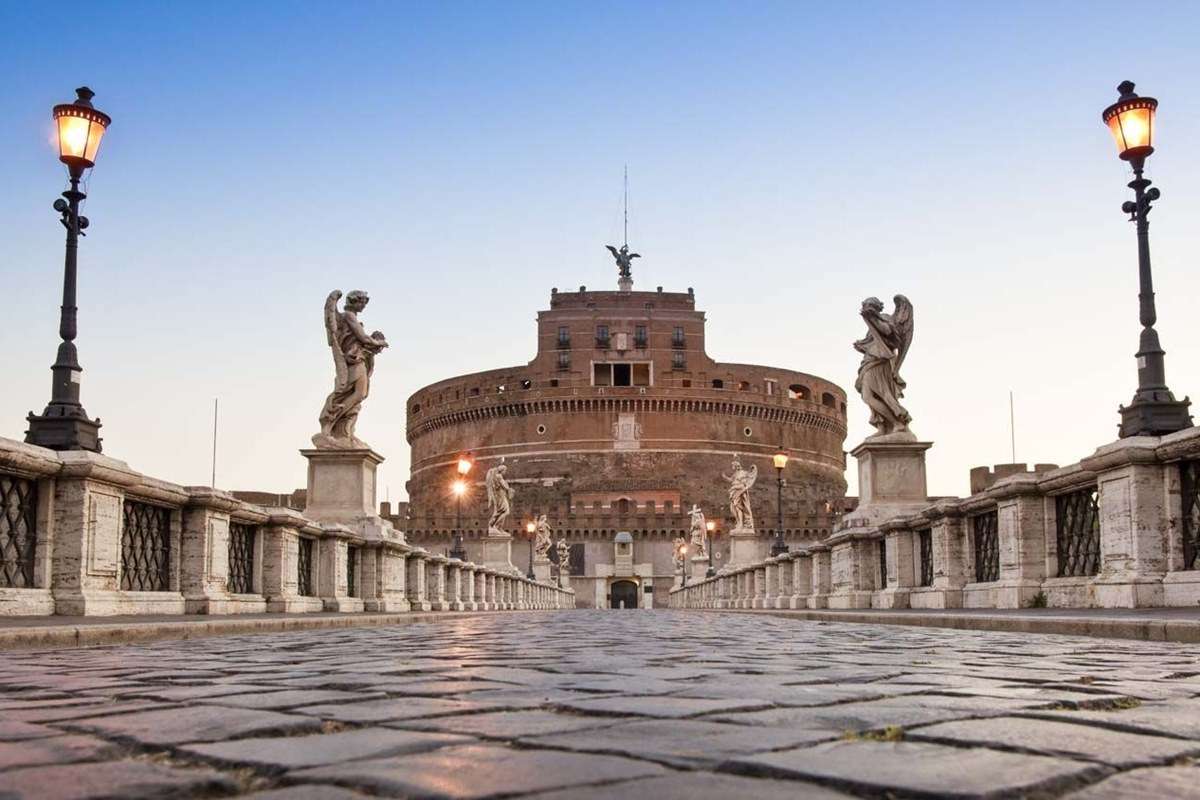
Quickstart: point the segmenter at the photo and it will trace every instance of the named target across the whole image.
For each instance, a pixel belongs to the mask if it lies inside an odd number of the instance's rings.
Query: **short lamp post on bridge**
[[[789,459],[782,444],[772,459],[777,472],[777,508],[778,514],[776,535],[770,552],[772,557],[778,556],[787,553],[789,549],[784,541],[783,518],[783,495],[784,479],[783,474]]]
[[[1118,86],[1119,100],[1104,110],[1102,118],[1114,137],[1119,158],[1129,162],[1135,177],[1128,185],[1135,192],[1134,200],[1125,202],[1121,208],[1135,224],[1138,247],[1140,322],[1142,326],[1137,354],[1138,388],[1130,405],[1119,407],[1121,418],[1119,433],[1121,438],[1136,436],[1160,436],[1190,427],[1189,399],[1176,400],[1166,383],[1164,356],[1155,327],[1156,312],[1148,238],[1148,216],[1160,193],[1143,174],[1146,159],[1154,152],[1155,119],[1158,102],[1155,98],[1137,96],[1133,82],[1125,81]]]
[[[705,526],[706,530],[706,541],[708,553],[708,566],[706,572],[706,577],[709,578],[715,577],[716,573],[714,566],[714,542],[716,527],[716,522],[713,520],[706,520]]]
[[[531,580],[535,580],[535,575],[533,567],[534,544],[537,525],[535,521],[530,521],[525,524],[525,529],[529,539],[529,557],[527,578]]]
[[[462,499],[468,489],[466,478],[473,466],[473,461],[469,453],[459,457],[456,467],[458,478],[452,485],[452,491],[456,499],[456,531],[454,544],[449,554],[450,557],[464,561],[468,560],[464,543],[462,513]]]
[[[77,335],[77,259],[78,241],[88,226],[88,219],[79,213],[80,203],[87,195],[80,190],[80,182],[85,172],[94,166],[101,140],[112,119],[94,107],[91,100],[95,93],[86,87],[79,87],[74,103],[55,105],[53,114],[56,124],[60,161],[67,166],[70,186],[54,204],[54,210],[61,214],[61,222],[66,230],[65,262],[59,332],[61,340],[52,369],[52,392],[50,401],[42,415],[29,414],[25,442],[56,450],[101,451],[100,421],[89,418],[80,401],[81,371],[74,341]]]

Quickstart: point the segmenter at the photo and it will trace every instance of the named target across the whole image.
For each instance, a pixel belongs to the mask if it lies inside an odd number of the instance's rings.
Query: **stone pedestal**
[[[731,568],[738,568],[750,565],[762,559],[763,547],[755,529],[740,528],[730,531],[730,559],[727,566]]]
[[[299,452],[308,460],[307,497],[304,512],[308,518],[324,522],[333,522],[356,525],[365,518],[377,517],[376,492],[376,468],[385,458],[371,449],[328,450],[324,449],[304,449]]]
[[[534,579],[541,583],[551,583],[552,565],[548,558],[535,558],[533,564]]]
[[[242,595],[229,594],[228,587],[230,570],[229,549],[231,511],[242,507],[231,495],[208,487],[188,487],[189,503],[183,514],[181,565],[181,586],[185,602],[185,614],[263,613],[268,609],[262,590],[263,536],[254,536],[253,561],[256,574],[251,576],[251,593]],[[252,514],[243,510],[242,524],[257,525],[267,520],[267,514]]]
[[[483,562],[486,567],[502,572],[513,574],[520,574],[511,559],[512,537],[509,533],[490,528],[483,540]]]
[[[707,556],[693,556],[690,560],[690,582],[695,583],[705,579],[709,565]]]
[[[406,612],[411,609],[406,590],[406,546],[395,544],[379,544],[363,549],[360,570],[365,610],[372,612]]]

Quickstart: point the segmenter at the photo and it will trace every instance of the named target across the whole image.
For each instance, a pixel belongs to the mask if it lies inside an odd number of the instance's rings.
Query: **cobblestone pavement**
[[[809,622],[762,616],[670,611],[578,612],[478,615],[429,624],[221,637],[149,645],[0,654],[0,798],[243,797],[345,800],[364,797],[705,798],[971,797],[1200,798],[1200,651],[1191,645]]]

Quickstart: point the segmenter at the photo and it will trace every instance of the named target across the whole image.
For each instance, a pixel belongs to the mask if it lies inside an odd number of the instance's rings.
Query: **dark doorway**
[[[611,607],[615,609],[623,608],[628,609],[638,608],[638,584],[632,581],[617,581],[612,583],[610,589]]]

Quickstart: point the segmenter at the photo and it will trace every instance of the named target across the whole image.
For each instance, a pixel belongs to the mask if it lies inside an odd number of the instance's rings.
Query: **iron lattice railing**
[[[919,586],[932,586],[934,574],[933,560],[932,529],[922,529],[917,532],[920,569]]]
[[[228,557],[229,565],[228,591],[237,594],[248,594],[253,592],[255,542],[257,530],[254,526],[230,522]]]
[[[887,555],[886,540],[881,538],[878,542],[879,574],[879,588],[883,589],[887,587],[888,581]]]
[[[357,597],[357,575],[360,557],[360,548],[355,546],[347,546],[347,592],[350,597]]]
[[[298,572],[297,591],[300,596],[313,596],[312,573],[314,540],[302,537],[298,541],[298,553],[297,568]]]
[[[1098,499],[1097,487],[1089,487],[1056,497],[1058,577],[1074,577],[1095,575],[1099,572],[1100,560],[1100,537]]]
[[[1200,460],[1180,462],[1182,503],[1182,519],[1184,570],[1200,570],[1200,485]]]
[[[977,582],[990,582],[999,580],[999,560],[998,515],[996,510],[983,513],[973,518],[975,570],[975,578]]]
[[[170,519],[171,513],[169,509],[133,500],[125,500],[123,510],[123,522],[121,538],[121,588],[130,591],[168,591],[170,587],[169,573],[170,565]]]
[[[34,560],[36,541],[37,509],[37,485],[35,481],[9,475],[0,475],[0,588],[32,588],[34,584]]]

